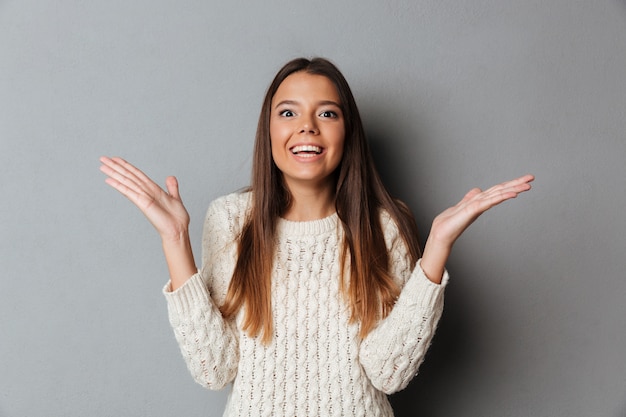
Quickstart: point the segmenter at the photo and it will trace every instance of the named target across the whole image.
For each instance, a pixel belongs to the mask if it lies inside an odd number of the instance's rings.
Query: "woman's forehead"
[[[326,101],[340,103],[340,98],[337,90],[333,82],[327,77],[323,75],[312,74],[302,71],[291,74],[282,81],[272,99],[273,104],[284,101],[296,102],[305,101]]]

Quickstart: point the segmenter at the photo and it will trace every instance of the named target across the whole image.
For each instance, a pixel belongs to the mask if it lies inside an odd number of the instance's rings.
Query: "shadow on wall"
[[[473,347],[471,332],[473,320],[461,286],[451,285],[446,289],[445,307],[442,318],[431,346],[417,376],[413,379],[406,389],[389,397],[396,417],[423,416],[432,417],[443,416],[440,404],[455,400],[449,397],[455,390],[451,388],[451,384],[459,384],[464,380],[463,376],[480,355]],[[377,132],[367,131],[376,165],[385,184],[393,195],[404,200],[423,201],[413,195],[405,200],[404,196],[411,191],[420,194],[419,190],[402,190],[401,188],[412,181],[406,181],[415,173],[410,173],[411,168],[403,165],[407,155],[401,155],[401,150],[383,136],[393,137],[393,132],[385,132],[384,136]],[[429,230],[430,224],[418,224],[421,235],[419,244],[423,245],[426,236],[422,235]]]
[[[386,188],[393,197],[398,198],[411,206],[412,201],[421,201],[413,196],[408,194],[417,192],[419,195],[419,190],[407,190],[403,185],[412,183],[411,179],[414,174],[410,168],[411,161],[408,159],[413,152],[400,153],[396,146],[401,142],[398,140],[389,140],[394,137],[399,133],[397,132],[386,130],[384,134],[369,127],[366,132],[369,146],[377,169],[381,177]],[[379,122],[374,120],[374,124],[382,124]],[[419,139],[415,141],[419,144]]]

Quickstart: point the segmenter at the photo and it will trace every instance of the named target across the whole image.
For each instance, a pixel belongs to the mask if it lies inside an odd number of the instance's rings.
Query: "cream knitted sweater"
[[[274,334],[271,344],[265,346],[256,338],[251,338],[241,330],[242,311],[234,320],[224,320],[217,307],[224,301],[237,257],[236,239],[243,225],[250,200],[250,193],[237,193],[216,199],[208,209],[203,234],[203,267],[177,291],[171,292],[169,284],[164,288],[171,324],[188,368],[197,382],[210,389],[219,389],[234,381],[224,416],[393,416],[386,394],[404,389],[416,373],[432,338],[443,307],[443,294],[448,278],[446,273],[442,285],[434,284],[426,278],[420,266],[410,266],[404,244],[394,222],[383,212],[382,222],[392,270],[402,291],[391,313],[362,341],[358,335],[358,324],[349,324],[350,312],[339,290],[340,263],[339,253],[342,231],[336,214],[320,220],[303,222],[279,220],[272,283],[272,299]]]

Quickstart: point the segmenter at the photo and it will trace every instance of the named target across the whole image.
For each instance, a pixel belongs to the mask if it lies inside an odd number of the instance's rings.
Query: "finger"
[[[535,180],[535,176],[531,174],[527,174],[523,176],[522,176],[515,180],[513,181],[519,180],[520,182],[529,183]]]
[[[484,192],[486,196],[490,196],[494,194],[507,194],[507,199],[510,198],[507,193],[515,193],[515,195],[530,190],[531,188],[530,182],[534,181],[534,176],[529,174],[524,176],[505,182],[495,185]]]
[[[102,157],[101,160],[106,168],[102,169],[106,174],[118,181],[139,194],[143,193],[148,195],[155,196],[163,191],[159,186],[140,170],[120,157],[116,157],[112,158]]]
[[[167,190],[170,196],[177,200],[181,200],[180,198],[177,178],[173,176],[170,176],[166,178],[166,184]]]
[[[123,159],[119,157],[115,157],[111,159],[120,172],[124,172],[135,178],[137,183],[145,185],[149,187],[156,185],[157,184],[153,181],[145,174],[139,169],[130,163]]]
[[[142,187],[146,189],[152,189],[157,185],[140,170],[120,157],[110,158],[104,160],[110,168],[116,172],[122,177],[131,181],[139,187]],[[121,178],[117,179],[121,181]]]
[[[499,191],[503,193],[514,193],[517,195],[523,192],[529,191],[532,187],[529,181],[524,180],[526,179],[520,179],[510,183],[502,187]]]
[[[509,181],[504,182],[493,187],[491,188],[508,188],[528,185],[530,182],[534,181],[535,177],[531,174],[527,174],[527,175],[522,176]]]
[[[138,193],[132,189],[121,183],[113,178],[109,177],[104,180],[107,184],[119,192],[127,198],[136,205],[140,207],[140,201],[139,203],[140,198]]]
[[[111,179],[116,182],[106,182],[110,185],[119,184],[125,185],[125,188],[132,189],[136,193],[142,192],[142,188],[138,180],[126,171],[120,167],[115,165],[112,161],[103,161],[103,164],[100,168],[101,171]],[[121,191],[118,187],[113,187],[115,188]]]
[[[519,193],[526,190],[516,189],[514,187],[500,188],[496,186],[488,190],[474,195],[474,196],[466,200],[464,199],[459,205],[459,209],[465,210],[470,213],[470,217],[477,217],[486,211],[512,198],[516,198]],[[526,186],[527,189],[530,186]],[[521,185],[515,186],[520,187]]]
[[[482,194],[477,200],[476,208],[482,213],[487,210],[506,201],[517,197],[522,192],[529,190],[531,186],[524,184],[518,184],[516,186],[490,190]]]

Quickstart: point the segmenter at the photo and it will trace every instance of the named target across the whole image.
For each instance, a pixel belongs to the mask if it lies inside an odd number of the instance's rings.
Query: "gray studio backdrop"
[[[381,171],[390,189],[412,207],[425,239],[432,218],[474,186],[484,187],[531,171],[537,178],[534,190],[482,217],[458,242],[448,266],[452,276],[441,326],[419,376],[406,390],[392,397],[397,416],[451,417],[626,416],[626,186],[626,2],[617,0],[475,1],[428,0],[284,2],[125,0],[93,1],[0,0],[0,165],[2,184],[0,203],[0,417],[141,416],[220,416],[228,391],[208,392],[191,381],[169,327],[161,288],[168,278],[156,233],[131,204],[104,184],[97,159],[101,155],[123,155],[161,183],[167,175],[177,174],[192,221],[193,242],[198,256],[203,214],[211,200],[248,184],[253,138],[262,95],[276,69],[293,56],[330,57],[343,70],[354,90]]]

